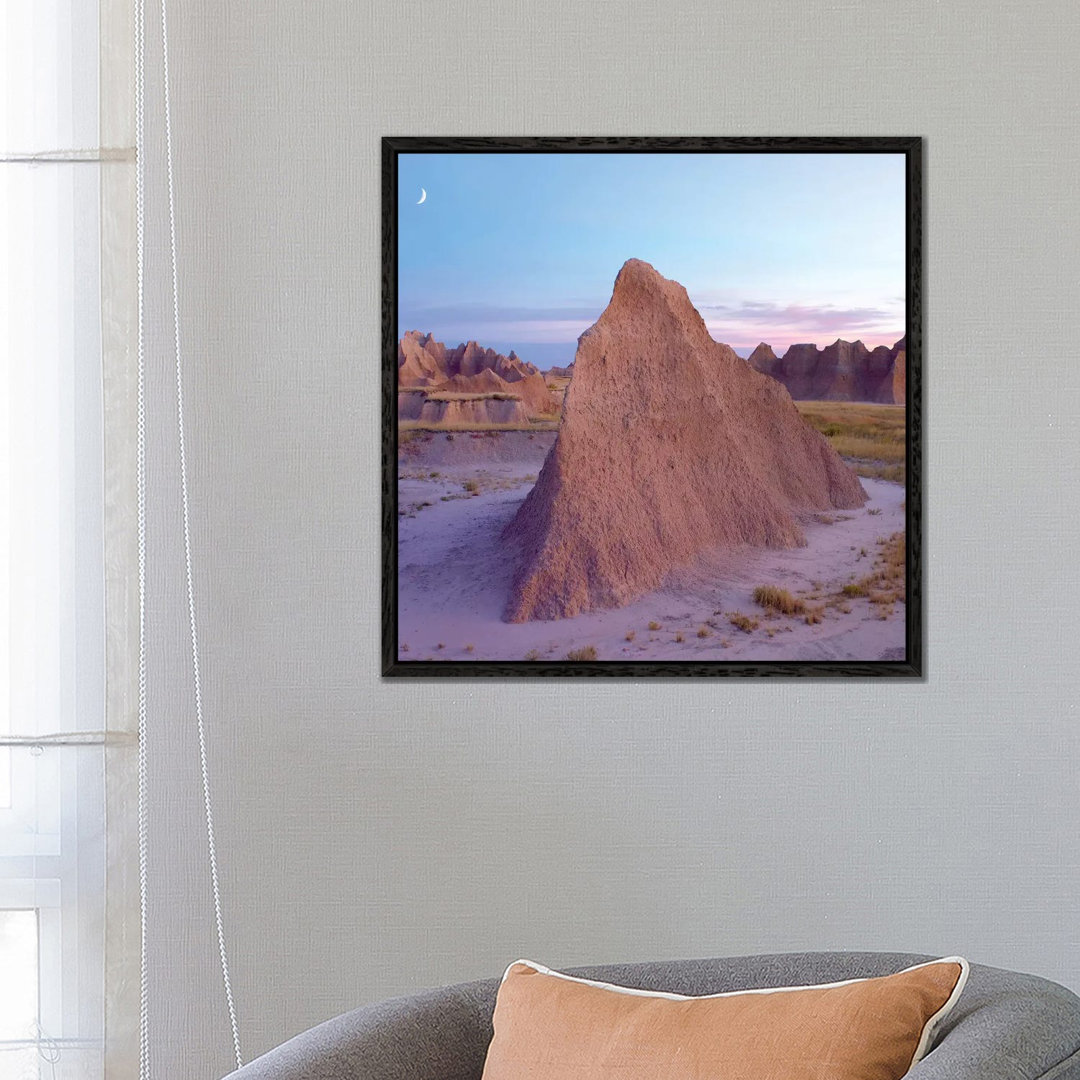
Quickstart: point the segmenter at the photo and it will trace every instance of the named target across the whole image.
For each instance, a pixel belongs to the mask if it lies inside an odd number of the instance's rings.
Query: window
[[[2,16],[5,48],[0,137],[0,332],[5,363],[0,378],[0,644],[0,989],[0,1080],[87,1080],[104,1075],[104,595],[100,261],[101,181],[98,148],[98,0],[7,0]]]

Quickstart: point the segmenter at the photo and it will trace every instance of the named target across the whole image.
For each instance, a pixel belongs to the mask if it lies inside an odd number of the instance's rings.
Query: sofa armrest
[[[351,1011],[302,1033],[229,1075],[225,1080],[480,1080],[488,1046],[492,1036],[491,1015],[496,983],[490,980],[427,991],[418,995],[390,1000]]]
[[[930,1053],[908,1073],[907,1080],[1080,1080],[1080,1002],[1073,993],[1058,984],[1032,976],[975,965],[954,1012],[947,1018]]]

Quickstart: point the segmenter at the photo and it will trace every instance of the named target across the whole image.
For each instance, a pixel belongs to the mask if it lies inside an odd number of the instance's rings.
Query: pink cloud
[[[837,339],[862,340],[870,349],[881,344],[892,346],[904,333],[904,303],[898,299],[881,307],[838,307],[830,305],[790,304],[750,301],[696,303],[713,338],[744,352],[762,341],[768,342],[779,355],[794,343],[811,342],[821,347]],[[440,309],[413,309],[401,327],[433,330],[441,340],[494,340],[544,344],[567,343],[572,348],[577,336],[597,319],[605,306],[598,302],[595,307],[583,304],[576,307],[533,308],[491,305]]]
[[[890,306],[886,308],[862,307],[841,308],[830,305],[782,305],[745,301],[737,304],[701,304],[700,309],[712,336],[737,348],[751,348],[761,341],[768,342],[778,354],[796,343],[810,342],[821,346],[837,339],[860,340],[870,348],[883,344],[891,346],[904,334],[903,308]]]

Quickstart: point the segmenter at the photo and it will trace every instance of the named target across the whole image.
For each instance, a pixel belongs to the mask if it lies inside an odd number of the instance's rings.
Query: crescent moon
[[[425,189],[421,187],[421,195],[418,201],[417,200],[417,205],[422,204],[426,200],[427,194]]]

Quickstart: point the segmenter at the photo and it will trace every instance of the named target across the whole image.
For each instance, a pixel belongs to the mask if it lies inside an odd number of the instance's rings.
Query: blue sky
[[[572,361],[578,335],[594,322],[608,302],[616,273],[628,257],[645,259],[664,275],[683,283],[715,337],[744,353],[764,339],[780,353],[791,343],[862,339],[869,346],[894,343],[904,332],[905,256],[904,160],[902,155],[634,154],[400,154],[399,159],[399,330],[427,330],[450,345],[470,339],[505,352],[511,348],[543,367]]]

